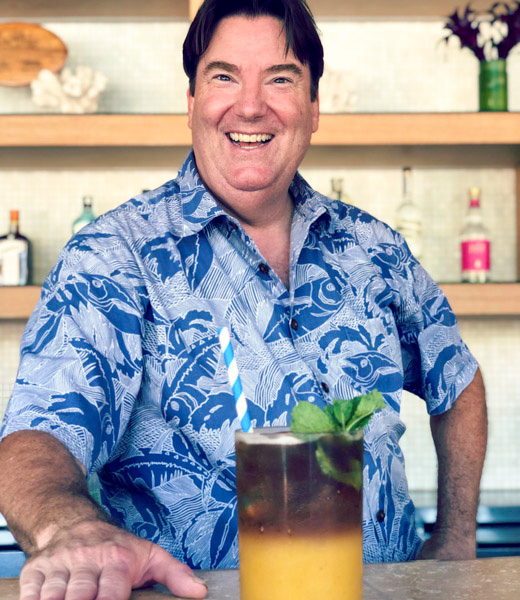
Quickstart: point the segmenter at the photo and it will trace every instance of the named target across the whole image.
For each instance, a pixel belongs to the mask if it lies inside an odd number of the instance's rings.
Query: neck
[[[263,190],[251,192],[239,191],[225,197],[214,195],[217,201],[224,209],[229,214],[237,219],[244,228],[263,229],[273,227],[290,228],[294,208],[292,198],[285,188],[281,193],[267,192]]]
[[[255,243],[259,251],[271,268],[275,271],[287,288],[289,285],[290,240],[292,220],[294,211],[294,205],[290,195],[287,191],[281,199],[263,199],[254,201],[249,197],[241,203],[234,203],[233,207],[223,201],[219,201],[225,210],[239,221],[248,235]]]

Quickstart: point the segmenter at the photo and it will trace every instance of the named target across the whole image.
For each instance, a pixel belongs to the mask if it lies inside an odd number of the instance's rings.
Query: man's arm
[[[0,508],[17,540],[30,558],[24,566],[20,577],[21,599],[39,600],[41,593],[58,600],[81,600],[88,598],[128,600],[132,588],[155,582],[165,584],[172,593],[184,597],[203,598],[208,590],[203,583],[195,578],[191,570],[157,545],[114,526],[104,512],[90,497],[86,483],[84,468],[59,441],[49,434],[37,431],[21,431],[8,435],[0,444]]]
[[[476,558],[476,514],[478,506],[479,489],[487,442],[487,416],[484,385],[479,369],[472,382],[460,395],[450,410],[442,414],[431,417],[430,425],[438,459],[438,511],[437,522],[433,535],[425,543],[419,554],[418,559],[435,558],[439,559],[458,560]]]

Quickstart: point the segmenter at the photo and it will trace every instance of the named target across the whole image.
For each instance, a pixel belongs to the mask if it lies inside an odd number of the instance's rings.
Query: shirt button
[[[381,509],[377,512],[376,517],[377,521],[380,523],[382,523],[383,522],[385,518],[385,514],[384,510]]]
[[[298,330],[299,325],[296,319],[292,318],[290,322],[290,324],[291,328],[295,331]]]
[[[260,263],[258,268],[262,274],[267,275],[269,272],[269,268],[266,264],[262,263]]]
[[[325,393],[329,393],[330,389],[327,383],[323,382],[321,383],[322,389],[323,389]]]

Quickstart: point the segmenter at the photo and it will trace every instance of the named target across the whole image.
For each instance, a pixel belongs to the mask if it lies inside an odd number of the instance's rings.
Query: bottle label
[[[17,239],[8,239],[0,242],[0,285],[4,286],[11,285],[27,285],[27,270],[28,248],[27,242]]]
[[[489,271],[490,267],[490,244],[489,240],[480,239],[482,240],[470,240],[462,242],[462,271]]]

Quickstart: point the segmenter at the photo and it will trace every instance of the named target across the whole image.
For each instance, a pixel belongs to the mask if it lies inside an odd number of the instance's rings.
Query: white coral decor
[[[68,68],[64,68],[58,76],[47,69],[40,70],[37,78],[31,83],[32,99],[35,105],[46,108],[58,109],[63,113],[91,113],[97,111],[99,95],[106,88],[107,78],[104,74],[87,66],[78,66],[75,72]]]

